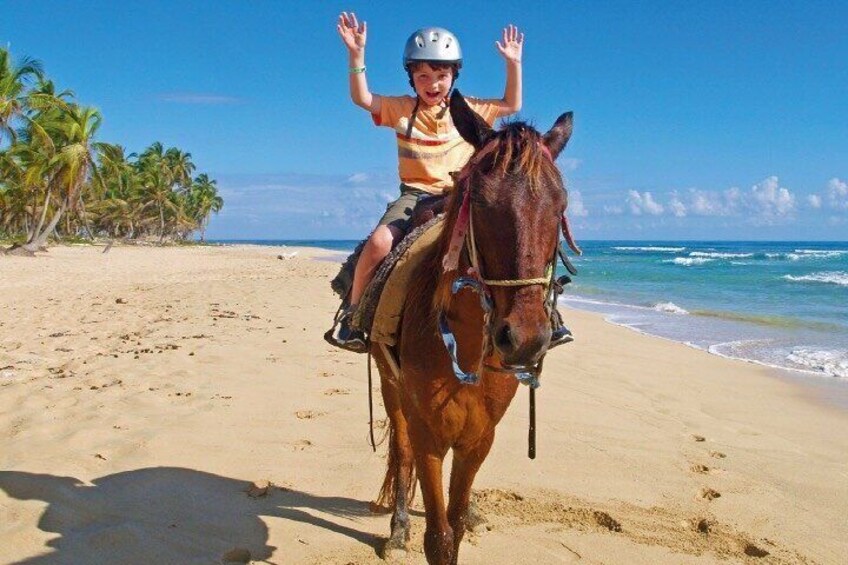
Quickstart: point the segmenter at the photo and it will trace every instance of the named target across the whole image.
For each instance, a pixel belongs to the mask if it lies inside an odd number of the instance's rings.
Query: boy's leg
[[[349,308],[339,321],[339,325],[333,337],[335,344],[351,351],[360,352],[367,352],[367,340],[363,332],[352,328],[349,323],[351,315],[354,311],[382,261],[391,251],[395,243],[401,239],[406,231],[419,191],[404,190],[402,185],[402,195],[388,205],[385,213],[363,248],[354,271],[354,277],[349,297]]]
[[[395,241],[402,237],[403,233],[399,228],[389,225],[379,225],[371,235],[361,253],[356,266],[350,297],[350,304],[357,305],[371,279],[382,261],[389,253],[393,247]]]

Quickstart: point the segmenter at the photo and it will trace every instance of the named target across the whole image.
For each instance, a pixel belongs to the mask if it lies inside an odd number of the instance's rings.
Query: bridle
[[[438,323],[441,336],[451,359],[454,372],[459,381],[465,384],[474,384],[478,382],[481,368],[499,372],[511,373],[522,383],[534,389],[538,387],[544,354],[536,364],[528,366],[492,366],[484,363],[492,348],[490,325],[490,317],[493,310],[493,301],[489,288],[493,286],[508,287],[519,287],[535,285],[545,285],[545,306],[549,315],[556,299],[555,286],[555,268],[557,256],[560,249],[558,232],[554,254],[546,266],[545,273],[540,277],[517,279],[487,279],[481,269],[474,228],[470,195],[471,189],[469,185],[465,190],[457,219],[451,238],[448,251],[443,260],[443,268],[445,272],[458,269],[460,251],[464,248],[467,253],[471,267],[468,275],[458,277],[452,284],[451,293],[455,295],[464,288],[470,288],[478,293],[484,315],[485,347],[476,371],[466,372],[459,366],[456,353],[457,342],[448,325],[445,311],[440,313]],[[554,162],[547,147],[540,140],[539,147],[552,163]]]

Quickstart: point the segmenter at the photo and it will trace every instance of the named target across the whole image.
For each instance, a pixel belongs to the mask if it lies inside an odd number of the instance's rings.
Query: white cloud
[[[571,172],[576,170],[582,163],[582,159],[572,158],[562,158],[557,160],[558,165],[562,171]]]
[[[643,194],[635,190],[629,190],[628,195],[627,202],[633,215],[640,215],[644,213],[651,215],[661,215],[664,211],[664,207],[655,201],[651,193],[647,191]]]
[[[585,217],[589,215],[587,210],[584,205],[581,193],[575,190],[573,191],[569,191],[568,196],[568,214],[573,217]]]
[[[358,172],[351,175],[345,181],[352,184],[357,184],[365,182],[369,180],[370,176],[366,173],[362,172]]]
[[[718,217],[737,216],[747,211],[753,221],[757,223],[769,222],[790,216],[795,210],[796,205],[795,197],[789,189],[780,186],[778,177],[770,176],[751,187],[750,191],[744,192],[735,186],[723,191],[709,191],[692,188],[688,192],[689,201],[688,210],[691,214],[698,216]],[[669,207],[676,216],[680,206],[675,204],[676,195],[674,195]],[[812,201],[808,200],[812,206]]]
[[[730,209],[722,200],[720,193],[708,191],[703,191],[695,189],[690,189],[690,193],[691,203],[690,207],[693,213],[700,216],[724,216],[729,214]]]
[[[815,194],[807,196],[807,201],[808,205],[812,208],[817,209],[821,208],[822,200],[820,196]]]
[[[687,217],[687,209],[685,205],[678,197],[677,192],[673,193],[670,201],[668,205],[671,212],[675,217]]]
[[[751,187],[749,205],[757,215],[766,220],[771,220],[777,218],[785,217],[791,214],[795,207],[795,198],[787,188],[779,186],[779,180],[777,176],[771,176]]]
[[[828,191],[829,203],[832,208],[841,209],[848,209],[848,183],[837,178],[832,178],[828,183]]]
[[[368,182],[353,183],[349,180],[360,173],[341,175],[315,175],[293,174],[265,175],[223,175],[218,179],[225,202],[224,210],[216,217],[212,237],[322,239],[341,238],[356,239],[368,234],[385,210],[386,202],[398,196],[396,172],[388,170],[368,173]]]
[[[605,205],[603,208],[604,212],[609,215],[621,215],[624,211],[622,207],[613,205]]]

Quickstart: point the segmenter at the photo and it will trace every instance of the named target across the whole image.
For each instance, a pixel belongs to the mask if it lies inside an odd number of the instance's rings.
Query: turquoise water
[[[604,241],[583,244],[584,255],[574,261],[580,273],[567,288],[565,302],[575,307],[603,313],[609,320],[647,333],[681,341],[717,354],[820,375],[848,379],[848,242],[620,242]]]
[[[642,332],[675,340],[721,355],[817,375],[848,380],[848,242],[742,242],[582,241],[583,255],[573,260],[580,273],[567,288],[563,300],[569,306],[601,313],[610,321]],[[268,245],[306,245],[350,253],[357,241],[240,241]]]

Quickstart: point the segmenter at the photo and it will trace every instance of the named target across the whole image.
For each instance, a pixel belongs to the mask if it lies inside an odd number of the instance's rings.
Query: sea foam
[[[623,251],[634,251],[657,252],[680,252],[685,250],[685,247],[670,247],[650,246],[636,247],[613,247],[614,250]]]
[[[827,375],[844,378],[848,378],[848,350],[820,350],[808,348],[796,348],[787,356],[787,360],[797,365],[826,373]]]
[[[686,266],[701,265],[714,260],[713,258],[705,257],[677,257],[677,258],[661,261],[664,263],[671,263]]]
[[[797,249],[792,253],[787,253],[786,257],[792,261],[796,261],[808,259],[827,259],[840,257],[843,255],[848,254],[848,250],[824,250],[802,249]]]
[[[705,258],[724,259],[748,258],[754,256],[754,253],[738,253],[716,252],[704,252],[694,251],[689,253],[690,257],[698,257]]]
[[[660,312],[682,315],[690,314],[687,310],[678,306],[672,302],[662,302],[654,305],[653,309]]]
[[[835,284],[841,286],[848,286],[848,272],[840,271],[823,271],[800,276],[786,275],[782,277],[783,279],[795,282],[811,282]]]

